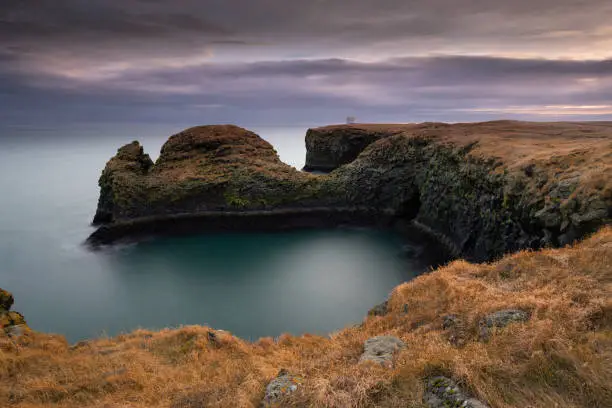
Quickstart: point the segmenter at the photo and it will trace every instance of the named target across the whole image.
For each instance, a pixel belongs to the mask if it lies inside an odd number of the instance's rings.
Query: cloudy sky
[[[260,125],[315,124],[342,122],[348,114],[362,121],[459,121],[517,118],[540,120],[612,120],[612,0],[310,0],[306,1],[274,0],[2,0],[0,11],[0,125],[22,126],[34,123],[55,124],[107,122],[187,122],[195,124],[229,122]]]

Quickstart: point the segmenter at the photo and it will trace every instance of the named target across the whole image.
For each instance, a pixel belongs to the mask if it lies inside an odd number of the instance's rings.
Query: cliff
[[[171,137],[163,148],[159,159],[154,165],[136,142],[123,147],[108,163],[100,179],[101,194],[95,221],[107,224],[90,237],[89,242],[96,245],[141,235],[196,232],[206,229],[249,229],[328,227],[349,223],[382,226],[409,221],[436,236],[459,255],[475,260],[488,260],[518,249],[567,244],[607,224],[612,216],[612,123],[538,123],[497,121],[471,124],[343,125],[309,130],[306,137],[308,169],[336,169],[327,175],[314,175],[296,170],[280,161],[274,149],[256,134],[234,126],[207,126],[192,128]]]
[[[307,130],[305,139],[306,149],[306,158],[305,171],[312,171],[329,172],[345,164],[352,162],[367,146],[380,139],[405,132],[409,125],[385,125],[356,124],[352,125],[336,125]]]
[[[268,209],[284,206],[298,206],[324,202],[326,197],[319,195],[320,184],[316,176],[301,172],[281,162],[274,148],[256,134],[233,125],[192,127],[172,136],[163,146],[158,160],[154,164],[137,141],[118,149],[118,154],[108,162],[99,181],[101,192],[94,223],[110,223],[131,220],[135,218],[210,211],[257,210]]]
[[[576,246],[516,253],[490,264],[473,264],[460,260],[394,288],[385,306],[378,308],[361,323],[326,336],[292,336],[287,334],[250,343],[223,331],[197,326],[155,332],[140,330],[113,338],[101,338],[70,345],[60,336],[30,331],[16,338],[0,334],[0,406],[23,408],[46,407],[218,408],[233,407],[337,407],[438,408],[451,406],[504,408],[609,407],[612,397],[612,231],[609,226]]]

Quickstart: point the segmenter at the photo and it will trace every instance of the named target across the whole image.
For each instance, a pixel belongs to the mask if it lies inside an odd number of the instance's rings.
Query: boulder
[[[361,362],[371,361],[383,365],[391,365],[395,353],[405,346],[404,342],[398,338],[393,336],[378,336],[366,340],[364,344],[364,351],[359,360]]]
[[[265,408],[279,406],[280,401],[285,397],[298,389],[303,380],[301,377],[291,374],[285,369],[281,369],[277,376],[267,385],[264,399],[262,404]]]
[[[476,399],[469,398],[463,390],[452,380],[446,377],[440,376],[427,379],[426,386],[423,402],[430,408],[446,408],[450,407],[471,408],[487,408],[489,406]]]

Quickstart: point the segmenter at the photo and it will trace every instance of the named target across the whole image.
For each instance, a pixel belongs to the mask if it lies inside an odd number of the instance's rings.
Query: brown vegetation
[[[32,332],[18,338],[0,337],[0,406],[31,407],[161,407],[184,408],[209,407],[256,407],[261,403],[266,384],[283,368],[303,377],[303,384],[283,402],[283,406],[346,407],[422,407],[423,384],[426,376],[442,374],[455,378],[468,391],[493,407],[612,407],[612,228],[608,227],[576,246],[510,255],[492,264],[474,264],[458,261],[397,287],[390,296],[387,315],[369,317],[360,325],[348,328],[328,337],[283,335],[276,339],[266,338],[250,344],[227,333],[197,326],[154,332],[141,330],[112,339],[98,339],[69,346],[63,337]],[[365,339],[382,334],[398,335],[407,345],[398,354],[393,368],[358,363]],[[478,323],[485,314],[507,308],[522,309],[532,316],[526,323],[514,323],[494,333],[487,342],[478,341]],[[459,334],[442,329],[443,316],[456,314],[464,323]],[[452,345],[448,338],[454,335],[462,336],[461,346]]]

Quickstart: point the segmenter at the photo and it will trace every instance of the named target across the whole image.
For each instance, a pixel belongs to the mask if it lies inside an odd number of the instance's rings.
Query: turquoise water
[[[131,128],[111,134],[102,130],[63,132],[34,130],[0,138],[0,286],[15,293],[15,310],[22,312],[33,329],[63,334],[72,342],[92,336],[113,335],[140,327],[154,329],[185,324],[206,324],[251,339],[284,333],[326,333],[360,321],[370,307],[383,300],[393,287],[425,270],[428,262],[403,258],[399,252],[405,240],[390,232],[362,230],[301,231],[273,234],[223,234],[161,239],[94,252],[82,247],[82,241],[94,230],[89,224],[95,210],[98,194],[97,179],[105,163],[123,143],[139,139],[154,158],[168,135],[180,129],[152,128]],[[305,153],[303,140],[306,129],[298,128],[254,129],[275,146],[284,161],[299,168],[303,165]]]

